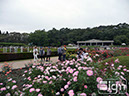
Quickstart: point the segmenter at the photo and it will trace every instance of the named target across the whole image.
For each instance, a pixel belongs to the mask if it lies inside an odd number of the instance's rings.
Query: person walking
[[[66,57],[66,53],[67,49],[65,44],[64,46],[63,51],[63,61],[65,61]]]
[[[62,61],[61,56],[62,58],[62,53],[63,49],[62,46],[58,48],[58,54],[59,56],[58,60]]]
[[[35,46],[33,50],[34,62],[38,61],[38,56],[37,58],[38,54],[38,50],[36,46]]]
[[[47,57],[46,61],[50,61],[51,51],[50,47],[48,47],[47,52]]]
[[[41,59],[41,64],[43,61],[43,57],[45,62],[45,60],[44,56],[45,58],[45,52],[41,46],[40,50],[39,55]]]

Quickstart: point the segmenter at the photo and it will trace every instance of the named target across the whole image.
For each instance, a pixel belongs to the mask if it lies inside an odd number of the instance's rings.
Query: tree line
[[[79,29],[62,28],[58,30],[55,28],[52,29],[47,31],[43,30],[35,30],[34,32],[28,33],[10,32],[12,33],[7,32],[3,33],[0,31],[0,42],[10,42],[19,43],[23,43],[31,45],[44,46],[55,46],[66,45],[70,43],[72,43],[76,44],[78,40],[79,41],[84,41],[92,39],[109,40],[114,40],[114,44],[117,45],[121,45],[121,43],[127,43],[125,44],[129,45],[129,25],[126,23],[120,23],[117,25],[99,26],[100,27],[89,28],[89,27],[84,29],[78,28]]]
[[[4,42],[8,43],[6,42],[11,43],[23,43],[27,44],[29,41],[28,40],[29,34],[27,33],[14,32],[10,32],[10,34],[8,31],[4,32],[3,33],[0,29],[0,42]]]

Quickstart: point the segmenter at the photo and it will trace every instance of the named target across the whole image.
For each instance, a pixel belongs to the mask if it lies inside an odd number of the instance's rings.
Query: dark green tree
[[[128,46],[129,42],[129,38],[126,37],[126,35],[118,35],[120,36],[116,36],[114,39],[115,43],[119,45],[123,44],[121,43],[126,43]]]
[[[30,33],[28,40],[29,38],[29,42],[33,42],[34,45],[43,46],[48,46],[48,42],[49,44],[48,40],[47,36],[48,37],[46,32],[44,31],[46,30],[36,30],[34,33]]]

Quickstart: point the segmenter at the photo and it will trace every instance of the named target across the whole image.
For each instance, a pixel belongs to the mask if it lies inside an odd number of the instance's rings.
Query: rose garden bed
[[[55,95],[62,96],[106,96],[99,93],[98,90],[103,89],[102,91],[103,92],[108,92],[106,93],[110,94],[114,92],[114,90],[109,90],[108,86],[105,84],[99,84],[103,81],[108,80],[112,80],[110,79],[116,80],[115,84],[119,85],[123,83],[127,90],[129,92],[129,88],[126,87],[129,86],[125,84],[122,82],[126,80],[129,73],[129,68],[127,65],[121,64],[125,60],[121,61],[120,57],[111,60],[114,62],[107,62],[107,61],[102,63],[102,59],[101,54],[97,54],[93,52],[92,51],[91,56],[93,58],[85,57],[84,61],[78,60],[80,59],[74,60],[76,59],[67,60],[64,62],[59,62],[55,64],[48,63],[42,64],[30,64],[30,66],[23,69],[19,69],[11,71],[9,70],[6,72],[1,72],[0,87],[0,96],[57,96]],[[122,95],[118,95],[123,92],[125,96],[128,96],[128,93],[124,90],[119,90],[117,93],[112,96],[120,96]],[[104,89],[107,88],[107,90],[105,91]],[[112,84],[113,83],[114,84],[114,82],[110,83]]]

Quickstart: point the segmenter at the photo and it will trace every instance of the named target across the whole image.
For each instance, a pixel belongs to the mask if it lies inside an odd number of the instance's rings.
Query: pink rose
[[[52,81],[50,81],[49,84],[52,84]]]
[[[2,90],[0,91],[3,91],[7,89],[4,87],[0,89]]]
[[[70,86],[67,85],[65,85],[64,88],[66,89]]]
[[[77,77],[74,77],[73,80],[75,82],[77,82]]]
[[[69,90],[68,94],[70,95],[68,96],[74,96],[74,91],[73,90]]]
[[[63,92],[64,90],[64,88],[61,88],[60,91]]]
[[[17,88],[17,85],[13,85],[12,88],[13,89]]]
[[[84,93],[82,93],[78,96],[88,96]]]
[[[47,81],[43,81],[43,83],[47,83]]]
[[[40,92],[38,95],[39,96],[43,96]]]
[[[35,91],[35,88],[32,88],[28,91],[31,92]]]
[[[87,73],[88,76],[92,76],[93,75],[93,71],[92,70],[88,70]]]
[[[105,64],[106,65],[108,65],[107,61]]]
[[[122,75],[124,75],[124,72],[121,72]]]
[[[70,68],[69,73],[73,73],[74,71],[75,70],[71,69]]]
[[[75,71],[77,72],[74,72],[73,76],[77,76],[79,72],[80,71]]]
[[[85,86],[83,87],[87,89],[87,85],[83,85]]]
[[[36,92],[39,92],[40,90],[41,89],[36,89]]]
[[[102,79],[101,77],[97,77],[97,80],[95,81],[99,82],[103,80]]]
[[[23,72],[26,73],[27,73],[27,69],[26,71]]]
[[[68,80],[67,85],[70,85],[72,83],[69,81]]]
[[[48,80],[50,78],[47,76],[44,77]]]
[[[7,93],[6,96],[11,96],[11,94],[9,93]]]
[[[127,71],[127,69],[123,69],[123,71]]]
[[[119,63],[119,60],[117,59],[116,58],[115,63]]]
[[[126,91],[125,94],[128,96],[129,96],[129,95]]]
[[[11,82],[16,83],[16,81],[14,80]]]

